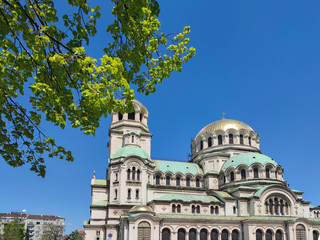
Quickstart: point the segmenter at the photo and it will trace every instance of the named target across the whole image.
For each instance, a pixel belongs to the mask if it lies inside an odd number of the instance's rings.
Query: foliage
[[[66,237],[65,236],[65,240],[84,240],[84,235],[81,235],[77,229],[76,231],[74,231],[69,235]]]
[[[41,237],[41,240],[62,240],[63,238],[64,226],[62,225],[50,224],[46,226],[46,230],[44,232]]]
[[[9,223],[4,225],[3,234],[3,239],[8,240],[23,240],[24,238],[24,224],[17,221],[12,221]]]
[[[52,233],[49,231],[45,231],[41,236],[40,240],[54,240],[54,236],[53,233]]]
[[[174,35],[160,32],[160,23],[158,19],[160,9],[156,0],[111,0],[114,5],[112,12],[115,21],[106,28],[112,39],[105,48],[99,61],[88,55],[85,49],[97,32],[96,24],[101,15],[99,6],[89,6],[86,0],[68,0],[68,14],[63,15],[55,6],[53,0],[0,0],[0,153],[6,162],[13,167],[21,166],[27,163],[31,165],[30,169],[42,177],[46,176],[45,157],[52,158],[56,157],[70,161],[74,161],[71,152],[56,144],[55,140],[44,134],[40,127],[43,118],[63,129],[69,121],[74,128],[79,128],[86,134],[94,134],[99,125],[99,120],[113,111],[129,112],[133,109],[134,90],[145,95],[155,92],[157,85],[170,76],[171,71],[182,71],[182,65],[195,55],[195,49],[188,46],[189,40],[186,36],[191,30],[186,26],[183,31]]]

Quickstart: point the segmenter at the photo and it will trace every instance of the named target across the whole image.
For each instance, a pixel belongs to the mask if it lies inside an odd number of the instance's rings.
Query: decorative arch
[[[151,226],[149,222],[145,221],[141,221],[138,225],[138,234],[137,239],[151,239]]]
[[[256,235],[256,240],[262,240],[263,238],[263,231],[261,229],[257,229],[255,233]]]
[[[300,223],[296,225],[295,230],[296,236],[296,240],[305,240],[307,239],[306,236],[307,235],[306,228],[303,224]]]
[[[160,239],[165,240],[171,240],[171,230],[168,228],[163,228],[162,231],[162,238]]]
[[[179,228],[178,231],[178,240],[186,240],[186,230],[183,228]]]

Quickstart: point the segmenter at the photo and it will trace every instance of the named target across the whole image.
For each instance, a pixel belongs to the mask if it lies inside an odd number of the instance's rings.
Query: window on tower
[[[131,112],[133,113],[128,113],[128,119],[131,120],[135,120],[135,112]]]
[[[240,134],[240,144],[244,144],[244,139],[242,134]]]
[[[222,145],[222,135],[219,135],[218,138],[218,145]]]

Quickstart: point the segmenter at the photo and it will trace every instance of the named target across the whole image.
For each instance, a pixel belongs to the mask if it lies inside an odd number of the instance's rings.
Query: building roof
[[[229,167],[237,168],[238,166],[243,165],[250,166],[254,164],[259,164],[263,166],[265,166],[268,164],[272,164],[270,165],[276,166],[278,165],[273,159],[265,155],[257,153],[243,153],[230,158],[230,159],[225,162],[221,169],[222,171],[226,171]]]
[[[195,139],[208,133],[213,133],[219,130],[227,131],[229,129],[234,129],[238,131],[241,130],[245,130],[249,132],[254,132],[254,131],[251,127],[244,123],[240,121],[231,119],[224,119],[223,117],[223,119],[213,122],[203,128],[197,135]]]
[[[93,185],[95,185],[106,186],[107,185],[107,181],[104,179],[94,179]]]
[[[154,172],[159,171],[165,173],[170,172],[173,174],[180,173],[184,175],[188,174],[197,175],[203,175],[203,171],[202,170],[199,166],[198,164],[185,162],[172,161],[160,160],[153,160],[155,167]]]
[[[134,145],[128,145],[130,146],[125,146],[119,149],[115,154],[111,155],[110,159],[113,159],[122,157],[137,156],[143,159],[147,159],[147,160],[151,161],[151,159],[147,152],[142,149],[138,146]]]
[[[96,202],[91,205],[93,206],[107,206],[108,205],[108,201],[104,200],[103,200]]]
[[[0,218],[19,218],[36,219],[51,219],[49,220],[64,219],[62,217],[54,215],[35,215],[23,213],[15,213],[11,212],[13,213],[0,213]]]
[[[222,203],[217,198],[213,196],[203,195],[182,194],[181,194],[166,194],[156,199],[153,200],[156,201],[173,201],[192,202],[197,202],[208,203],[215,202]]]

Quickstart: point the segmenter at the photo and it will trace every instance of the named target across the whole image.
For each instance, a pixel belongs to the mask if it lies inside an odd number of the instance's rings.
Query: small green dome
[[[115,154],[111,155],[110,159],[113,159],[122,157],[137,156],[143,159],[147,159],[147,160],[151,161],[151,159],[147,152],[142,149],[138,146],[134,146],[130,145],[131,146],[126,146],[119,149]]]
[[[268,164],[272,164],[270,165],[276,166],[278,165],[273,159],[265,155],[257,153],[244,153],[236,156],[232,157],[224,163],[221,170],[224,171],[225,171],[230,167],[236,168],[241,165],[252,166],[250,165],[257,164],[262,164],[260,165],[265,166]]]

